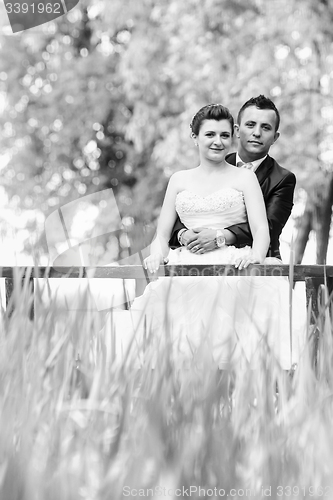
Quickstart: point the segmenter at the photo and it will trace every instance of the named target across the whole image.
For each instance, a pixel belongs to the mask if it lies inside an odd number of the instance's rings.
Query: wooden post
[[[31,277],[30,276],[29,283],[29,295],[31,295],[32,302],[29,310],[29,317],[32,322],[34,319],[34,309],[35,296],[34,283],[34,279]]]
[[[319,287],[323,282],[323,278],[313,278],[305,277],[306,299],[307,310],[311,305],[310,316],[310,325],[315,325],[319,312],[318,303],[318,291]],[[314,337],[313,340],[313,351],[312,356],[313,366],[316,367],[317,365],[318,354],[319,340],[319,330],[317,326],[313,332]]]
[[[305,278],[306,292],[306,302],[308,307],[311,299],[312,307],[311,323],[314,324],[315,319],[318,315],[319,311],[318,302],[318,295],[319,287],[324,284],[324,278],[319,278],[307,277]],[[331,294],[333,289],[333,277],[327,277],[327,285],[329,294]]]
[[[319,312],[318,303],[318,290],[320,285],[324,282],[323,278],[313,278],[305,277],[306,296],[306,300],[307,308],[311,304],[311,314],[310,321],[313,325],[317,317]]]
[[[14,282],[13,278],[5,278],[5,288],[6,306],[6,310],[9,316],[12,314],[13,309],[13,305],[14,304],[10,303],[13,291],[14,286]],[[11,310],[9,310],[9,307],[11,307]]]
[[[9,317],[11,316],[14,310],[15,306],[15,300],[12,300],[14,289],[15,284],[13,278],[5,278],[5,284],[6,306],[6,310]],[[34,318],[34,279],[30,276],[28,286],[28,291],[29,297],[33,300],[29,309],[29,317],[32,321]],[[22,287],[23,287],[25,279],[24,277],[22,280]],[[32,297],[29,296],[32,295]]]
[[[319,302],[318,304],[320,298],[319,291],[321,285],[324,285],[324,277],[316,278],[305,277],[306,295],[306,303],[308,308],[311,302],[310,324],[314,325],[315,324],[319,314]],[[314,364],[317,365],[317,359],[319,343],[319,339],[320,333],[318,327],[314,331],[314,359]],[[333,289],[333,277],[327,277],[327,282],[328,293],[331,294]]]

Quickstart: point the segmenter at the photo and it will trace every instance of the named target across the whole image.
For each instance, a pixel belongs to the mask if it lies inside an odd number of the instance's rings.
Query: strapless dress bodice
[[[199,226],[220,229],[236,224],[247,221],[246,211],[243,193],[237,189],[231,188],[222,188],[206,196],[202,196],[190,190],[186,189],[178,193],[176,198],[175,207],[180,219],[187,228],[201,227]]]

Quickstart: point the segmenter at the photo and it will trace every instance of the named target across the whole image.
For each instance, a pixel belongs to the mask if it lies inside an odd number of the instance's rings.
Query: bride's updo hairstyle
[[[229,109],[220,104],[210,104],[201,108],[194,116],[191,122],[190,127],[193,134],[197,136],[199,133],[202,123],[206,120],[214,120],[218,121],[223,120],[227,120],[230,122],[231,130],[231,134],[234,135],[234,121],[233,117],[230,112]]]

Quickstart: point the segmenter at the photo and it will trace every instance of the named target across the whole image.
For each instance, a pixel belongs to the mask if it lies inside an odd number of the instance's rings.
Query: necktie
[[[238,161],[237,163],[237,167],[240,168],[244,168],[252,170],[253,168],[253,164],[250,162],[246,163],[242,161]]]

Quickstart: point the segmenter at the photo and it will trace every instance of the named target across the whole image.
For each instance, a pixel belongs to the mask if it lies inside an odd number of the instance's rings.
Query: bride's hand
[[[164,259],[162,255],[158,254],[151,254],[151,255],[144,259],[144,268],[147,269],[151,273],[157,272],[159,268],[160,264],[167,262],[167,259]]]
[[[240,270],[244,268],[247,268],[249,264],[259,264],[263,263],[264,259],[264,258],[251,250],[247,254],[242,257],[236,259],[235,262],[235,267],[239,269]]]

